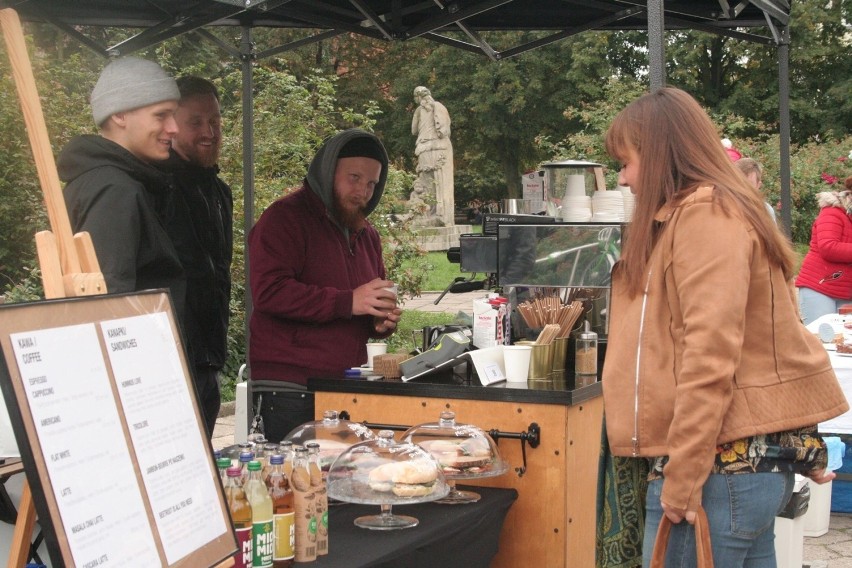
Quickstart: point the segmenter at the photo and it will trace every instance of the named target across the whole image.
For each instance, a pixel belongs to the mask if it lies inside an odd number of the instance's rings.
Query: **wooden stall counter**
[[[596,499],[603,407],[600,382],[574,390],[550,381],[533,382],[519,387],[505,383],[484,387],[477,384],[435,383],[316,378],[308,381],[308,388],[315,392],[315,409],[319,420],[325,410],[347,411],[351,421],[390,425],[410,426],[437,421],[443,410],[455,411],[457,423],[473,424],[484,430],[510,434],[524,433],[536,428],[539,433],[537,447],[518,438],[496,436],[502,457],[509,463],[509,471],[501,476],[477,480],[465,480],[463,484],[516,489],[518,498],[508,513],[501,531],[499,550],[491,565],[497,567],[532,566],[565,567],[593,567],[595,561]],[[467,505],[444,505],[455,509]]]

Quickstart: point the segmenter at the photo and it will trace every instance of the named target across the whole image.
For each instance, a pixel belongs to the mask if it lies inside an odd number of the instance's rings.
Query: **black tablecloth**
[[[416,527],[396,530],[382,531],[359,528],[353,524],[355,518],[366,515],[378,515],[381,507],[349,504],[331,506],[329,512],[329,554],[318,558],[316,562],[303,565],[321,568],[331,567],[352,568],[361,567],[414,568],[418,567],[463,568],[488,567],[498,550],[500,532],[507,512],[518,495],[515,489],[472,487],[482,498],[477,503],[462,505],[444,505],[429,503],[393,507],[392,513],[415,517],[420,521]]]

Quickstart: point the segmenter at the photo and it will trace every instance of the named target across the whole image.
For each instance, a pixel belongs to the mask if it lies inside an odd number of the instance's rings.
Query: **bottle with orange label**
[[[329,539],[328,526],[328,505],[327,490],[319,461],[319,455],[320,445],[315,442],[305,444],[308,451],[308,462],[312,488],[315,494],[315,501],[317,525],[317,555],[319,556],[328,554]]]
[[[291,484],[294,494],[295,520],[295,559],[297,563],[315,561],[317,554],[317,531],[316,508],[316,496],[311,483],[311,476],[309,471],[307,449],[301,446],[295,448],[295,454],[294,465],[291,477]]]

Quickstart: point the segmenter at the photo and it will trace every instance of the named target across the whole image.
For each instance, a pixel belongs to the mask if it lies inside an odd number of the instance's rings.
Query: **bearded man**
[[[185,76],[177,80],[180,99],[174,116],[179,128],[177,135],[172,139],[169,159],[158,167],[173,176],[174,186],[165,218],[165,224],[186,274],[186,306],[183,324],[187,356],[193,373],[199,405],[205,420],[208,437],[212,436],[221,403],[219,374],[224,367],[228,354],[227,338],[231,287],[230,271],[233,251],[233,201],[231,188],[219,177],[218,162],[222,139],[222,122],[218,91],[213,83],[201,77]]]
[[[321,146],[311,163],[301,188],[273,203],[262,215],[249,234],[250,287],[254,307],[250,320],[249,358],[255,411],[262,419],[264,434],[269,441],[279,441],[297,426],[314,419],[313,394],[305,390],[308,377],[343,377],[345,370],[367,362],[366,343],[370,338],[386,338],[394,332],[401,315],[384,266],[380,236],[367,219],[382,198],[388,171],[388,158],[385,148],[375,135],[355,128],[334,135]]]

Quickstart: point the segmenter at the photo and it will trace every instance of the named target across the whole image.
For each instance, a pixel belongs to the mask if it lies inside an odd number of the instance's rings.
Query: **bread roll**
[[[381,465],[370,471],[368,478],[368,484],[372,490],[382,492],[393,491],[396,495],[404,497],[411,497],[429,495],[434,489],[434,483],[437,478],[437,469],[427,462],[394,462]]]
[[[405,484],[394,484],[392,490],[394,494],[400,497],[419,497],[431,494],[434,490],[434,484],[427,485]]]
[[[371,470],[368,477],[368,482],[371,489],[375,491],[383,492],[387,492],[391,491],[393,484],[392,480],[393,470],[395,469],[396,463],[386,463]]]
[[[456,440],[431,440],[422,442],[421,445],[431,453],[442,466],[457,469],[464,469],[484,466],[490,463],[493,457],[488,443],[481,439],[467,438]]]
[[[431,464],[427,462],[409,461],[392,464],[398,466],[393,470],[392,479],[393,483],[416,484],[433,483],[437,478],[437,469]]]

